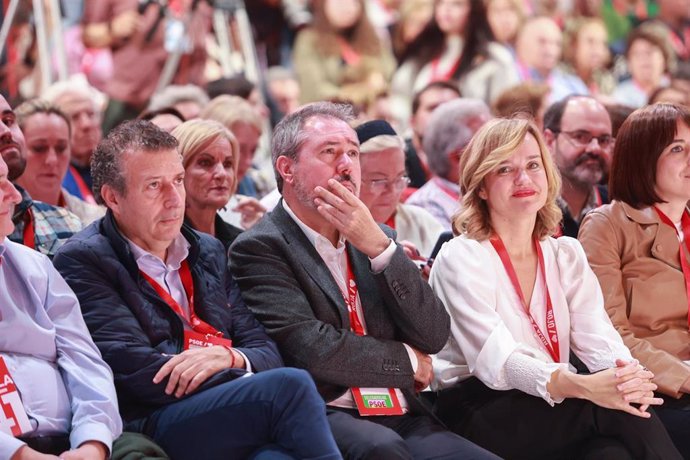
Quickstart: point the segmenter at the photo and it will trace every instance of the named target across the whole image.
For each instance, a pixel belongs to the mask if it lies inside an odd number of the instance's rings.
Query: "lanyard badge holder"
[[[2,356],[0,356],[0,432],[16,437],[20,436],[33,430],[20,398],[19,393],[9,372]]]
[[[354,401],[361,416],[403,415],[404,411],[400,403],[394,388],[370,388],[352,387],[351,389]],[[343,293],[343,297],[347,306],[352,331],[359,336],[365,336],[364,328],[356,310],[356,300],[358,296],[358,290],[348,258],[347,263],[347,294]]]

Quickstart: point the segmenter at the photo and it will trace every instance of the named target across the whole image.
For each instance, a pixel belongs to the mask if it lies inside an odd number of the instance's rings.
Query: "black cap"
[[[373,120],[364,123],[354,128],[361,146],[364,143],[372,138],[383,135],[391,135],[396,136],[397,134],[391,125],[386,120]]]

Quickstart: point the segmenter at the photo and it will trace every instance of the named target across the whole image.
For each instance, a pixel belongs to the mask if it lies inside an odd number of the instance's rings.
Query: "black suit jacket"
[[[247,304],[277,343],[286,365],[307,369],[314,379],[321,394],[326,401],[334,400],[351,387],[396,387],[412,391],[414,384],[414,373],[403,342],[426,353],[436,353],[444,346],[449,335],[449,317],[441,302],[420,275],[417,267],[405,256],[401,246],[397,248],[388,267],[379,274],[371,273],[368,257],[348,244],[347,249],[363,308],[368,335],[358,336],[351,332],[348,311],[342,294],[326,265],[301,229],[283,208],[281,201],[272,213],[238,237],[231,249],[231,267]],[[388,236],[394,239],[394,233],[385,226]]]

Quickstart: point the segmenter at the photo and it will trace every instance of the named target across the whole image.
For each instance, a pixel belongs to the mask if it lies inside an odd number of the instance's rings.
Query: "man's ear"
[[[553,151],[555,147],[554,145],[555,139],[556,141],[557,134],[552,131],[549,129],[545,129],[543,135],[544,133],[544,139],[548,148],[552,151]]]
[[[276,169],[280,175],[283,179],[284,183],[293,184],[294,178],[294,167],[295,161],[286,156],[282,155],[276,159]]]
[[[111,209],[114,213],[119,214],[120,210],[119,206],[121,197],[111,186],[107,185],[103,185],[101,188],[100,193],[107,208]]]

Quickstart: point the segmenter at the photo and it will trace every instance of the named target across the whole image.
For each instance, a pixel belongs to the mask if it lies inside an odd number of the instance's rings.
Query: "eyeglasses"
[[[390,187],[396,192],[402,191],[406,187],[410,184],[410,178],[407,176],[400,176],[392,180],[386,179],[382,179],[364,180],[363,183],[369,187],[372,191],[381,193]]]
[[[587,130],[576,130],[574,131],[557,131],[556,134],[564,134],[572,144],[578,147],[586,147],[591,143],[592,139],[596,139],[600,147],[604,149],[611,148],[615,142],[615,138],[607,133],[599,136],[595,136]]]

